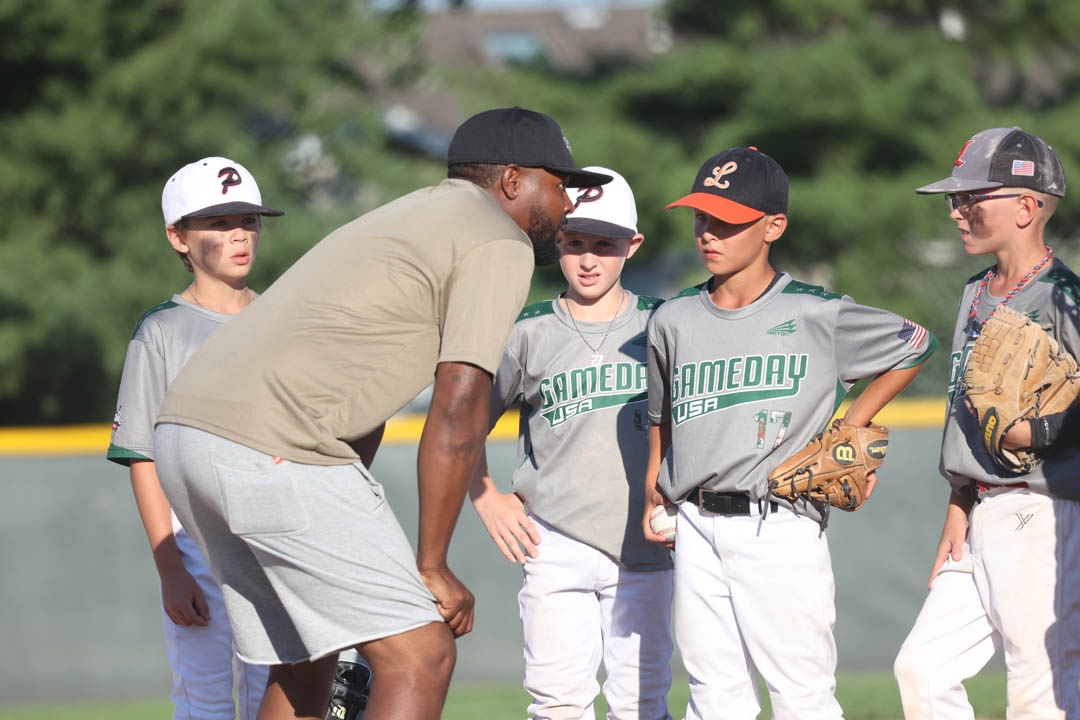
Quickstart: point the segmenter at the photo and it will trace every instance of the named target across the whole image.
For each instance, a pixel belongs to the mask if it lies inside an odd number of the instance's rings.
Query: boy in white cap
[[[574,192],[575,207],[559,240],[560,264],[569,286],[561,296],[526,307],[517,320],[497,374],[491,398],[492,425],[512,403],[521,400],[521,429],[512,494],[497,491],[482,456],[469,490],[473,504],[500,551],[508,560],[522,562],[524,583],[518,599],[524,632],[525,686],[533,698],[527,712],[533,718],[594,718],[598,666],[603,658],[607,678],[603,687],[611,718],[653,720],[666,719],[672,645],[668,632],[673,566],[668,551],[644,540],[640,522],[644,506],[644,474],[647,460],[646,325],[660,301],[624,290],[620,278],[624,264],[642,245],[632,191],[623,177],[608,168],[587,168],[614,177],[609,184]]]
[[[255,179],[240,163],[221,157],[208,157],[181,168],[166,182],[161,200],[167,239],[193,278],[187,289],[147,311],[138,322],[128,347],[107,458],[130,468],[131,483],[160,578],[166,646],[174,680],[174,718],[234,718],[233,680],[234,642],[220,590],[197,548],[172,511],[159,483],[155,463],[153,427],[169,384],[203,341],[257,297],[245,284],[257,252],[262,216],[279,216],[284,213],[264,206]],[[254,720],[267,681],[268,669],[237,660],[239,719]]]
[[[1042,139],[1017,127],[988,129],[974,135],[961,148],[949,177],[916,190],[920,194],[945,194],[965,252],[972,255],[994,255],[995,265],[967,279],[961,295],[953,338],[940,470],[951,486],[944,525],[930,577],[929,594],[893,665],[907,719],[971,719],[974,715],[961,681],[977,674],[1000,648],[1004,648],[1009,719],[1080,718],[1080,463],[1076,455],[1075,403],[1068,412],[1018,424],[1004,436],[1006,449],[1028,448],[1046,458],[1029,472],[1014,471],[995,464],[983,441],[981,428],[958,386],[973,347],[987,320],[1004,304],[1043,325],[1062,348],[1076,357],[1080,351],[1080,280],[1044,242],[1044,229],[1066,192],[1066,178],[1058,154]]]

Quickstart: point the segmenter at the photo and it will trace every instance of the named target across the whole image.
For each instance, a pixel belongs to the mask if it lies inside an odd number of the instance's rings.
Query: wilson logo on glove
[[[881,467],[888,445],[888,428],[873,424],[865,428],[844,424],[837,418],[827,430],[819,434],[804,447],[774,469],[768,479],[768,489],[774,495],[789,501],[804,499],[819,508],[826,517],[829,505],[847,511],[853,511],[861,507],[866,497],[869,474]]]
[[[833,457],[835,461],[844,466],[848,466],[854,463],[856,459],[856,455],[855,448],[847,442],[836,446],[833,450]]]
[[[888,446],[888,440],[875,440],[868,445],[866,449],[867,455],[873,458],[883,460],[886,454]]]

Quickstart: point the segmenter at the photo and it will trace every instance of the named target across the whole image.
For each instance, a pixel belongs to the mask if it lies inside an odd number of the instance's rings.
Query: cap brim
[[[568,174],[568,180],[565,187],[577,188],[582,187],[586,188],[600,186],[609,182],[614,178],[610,175],[583,170],[575,168],[568,168],[544,166],[544,168],[553,172]]]
[[[748,207],[725,198],[707,193],[692,193],[666,206],[666,210],[681,206],[686,206],[699,210],[730,224],[741,224],[754,221],[764,216],[765,212]]]
[[[575,218],[569,215],[564,230],[568,232],[576,232],[608,238],[617,239],[628,239],[637,234],[636,230],[618,224],[592,218]]]
[[[189,218],[204,217],[211,217],[240,214],[257,214],[265,216],[283,216],[285,212],[260,205],[244,202],[231,202],[210,206],[188,214],[179,219],[181,220]]]
[[[965,192],[1003,187],[1003,183],[990,181],[983,179],[972,179],[953,176],[925,186],[919,187],[914,191],[918,194],[931,194]]]

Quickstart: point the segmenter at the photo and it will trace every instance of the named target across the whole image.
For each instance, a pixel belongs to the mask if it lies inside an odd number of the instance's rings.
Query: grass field
[[[63,705],[0,706],[0,720],[69,720],[74,717],[84,720],[168,720],[171,716],[171,705],[167,702],[148,702],[67,704]],[[838,676],[838,698],[844,709],[847,720],[881,720],[902,718],[898,694],[892,676],[886,673],[849,673]],[[519,686],[500,685],[482,686],[470,685],[452,687],[443,715],[444,720],[498,720],[523,717],[529,697]],[[965,683],[978,719],[1005,718],[1005,673],[987,673]],[[669,696],[669,704],[673,717],[681,718],[686,706],[688,691],[685,678],[676,678]],[[598,704],[598,717],[603,719],[606,709],[601,700]],[[768,700],[759,718],[769,718]]]

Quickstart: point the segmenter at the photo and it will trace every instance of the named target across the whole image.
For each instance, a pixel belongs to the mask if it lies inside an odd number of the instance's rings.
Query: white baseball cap
[[[567,217],[565,231],[582,233],[617,239],[630,238],[637,234],[637,212],[633,193],[627,181],[618,173],[610,169],[598,166],[590,166],[583,169],[595,173],[610,175],[613,180],[603,185],[586,188],[574,188],[569,191],[570,197],[574,204],[574,209]]]
[[[166,226],[173,225],[185,218],[254,213],[266,216],[282,216],[284,212],[263,206],[259,189],[254,177],[243,165],[223,157],[207,157],[184,166],[166,182],[162,196],[162,210]]]

